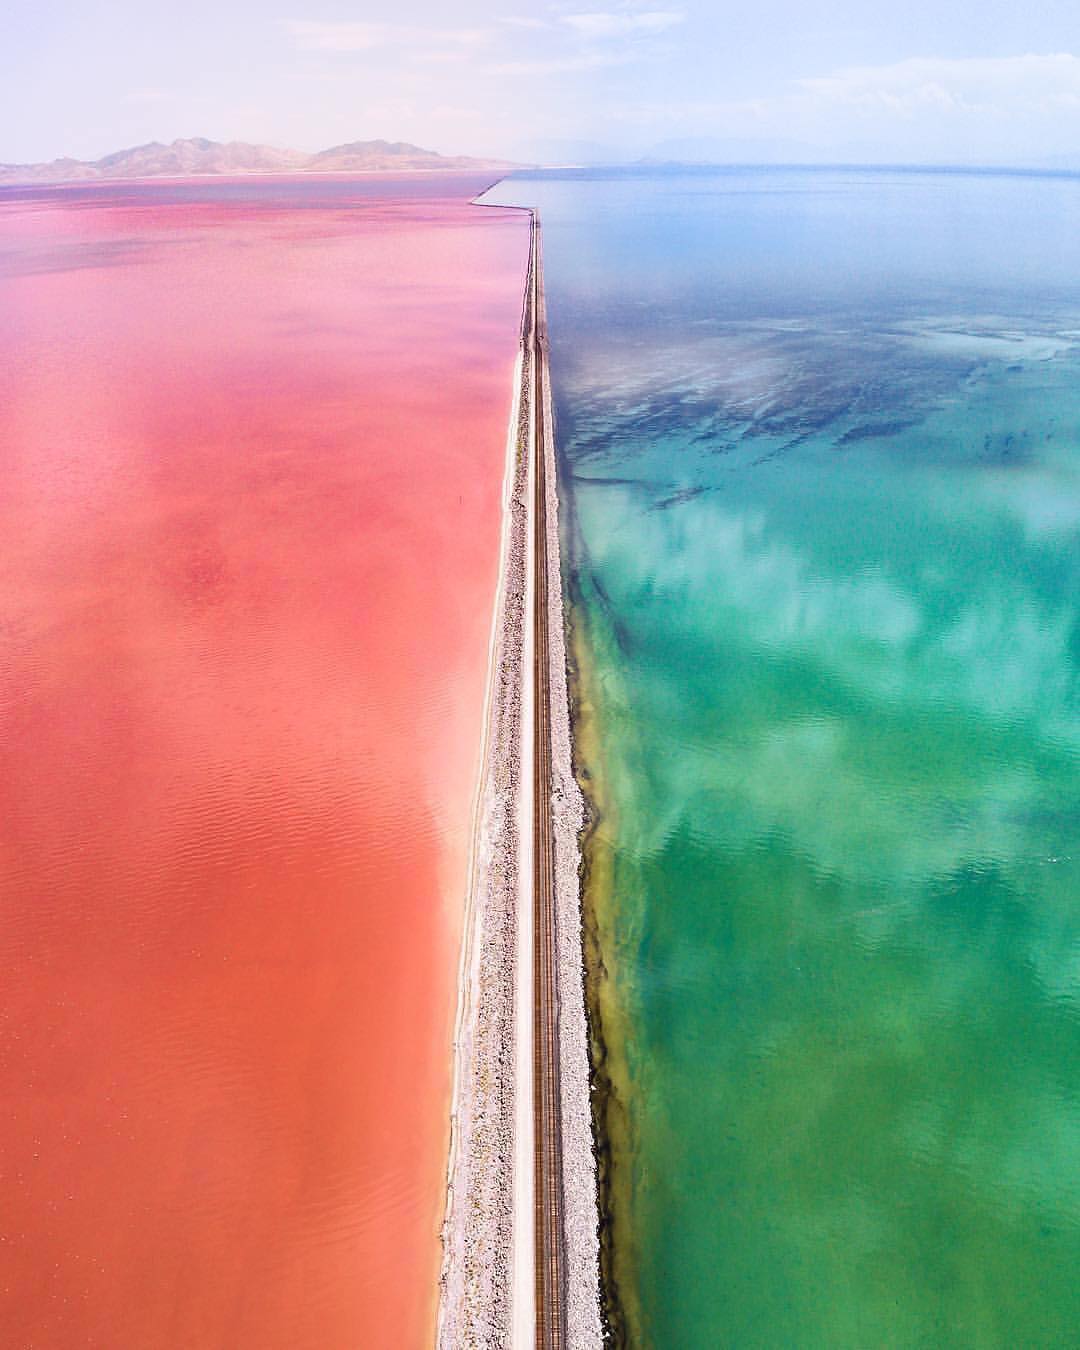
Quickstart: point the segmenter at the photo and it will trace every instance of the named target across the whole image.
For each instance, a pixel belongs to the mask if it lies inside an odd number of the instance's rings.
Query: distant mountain
[[[303,167],[304,171],[348,172],[380,170],[415,170],[420,169],[453,170],[485,169],[508,170],[516,166],[507,161],[482,159],[459,156],[443,156],[408,143],[375,140],[353,142],[329,148],[309,157]]]
[[[796,139],[696,137],[666,140],[657,144],[639,161],[643,166],[668,163],[694,165],[797,164],[819,162],[823,159],[822,151]]]
[[[441,155],[407,143],[381,140],[350,142],[314,154],[240,142],[219,143],[202,138],[177,139],[168,145],[157,142],[115,152],[92,162],[64,158],[41,164],[17,165],[0,164],[0,184],[75,181],[197,175],[233,175],[282,172],[347,172],[439,170],[475,170],[506,171],[516,166],[505,161]]]
[[[639,157],[640,151],[627,151],[611,145],[585,140],[563,139],[539,139],[522,142],[514,150],[531,163],[547,166],[569,167],[615,166],[628,163]]]

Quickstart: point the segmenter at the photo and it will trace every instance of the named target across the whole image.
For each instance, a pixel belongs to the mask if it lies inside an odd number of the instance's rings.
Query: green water
[[[578,670],[581,768],[604,815],[590,841],[590,917],[600,945],[590,981],[603,1060],[598,1127],[611,1152],[605,1195],[613,1340],[642,1347],[1080,1346],[1080,247],[1074,239],[1080,184],[1062,181],[852,175],[750,174],[556,179],[504,185],[500,193],[542,206],[559,418],[568,583]]]

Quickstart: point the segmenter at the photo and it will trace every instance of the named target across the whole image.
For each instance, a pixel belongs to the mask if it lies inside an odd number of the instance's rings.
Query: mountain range
[[[381,140],[355,141],[312,153],[241,142],[217,142],[201,138],[177,139],[169,144],[154,142],[116,152],[92,161],[63,158],[39,164],[0,164],[0,184],[123,179],[168,176],[253,174],[257,173],[410,171],[425,170],[508,170],[516,166],[506,161],[442,155],[407,143]]]

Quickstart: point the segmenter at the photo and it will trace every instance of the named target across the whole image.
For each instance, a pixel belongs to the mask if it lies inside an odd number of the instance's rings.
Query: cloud
[[[521,29],[529,31],[543,31],[551,28],[551,21],[542,18],[523,16],[499,16],[496,22],[511,28]]]
[[[800,80],[797,87],[815,101],[903,115],[939,110],[995,112],[1023,108],[1029,111],[1080,108],[1080,57],[1066,53],[1038,55],[1031,54],[1002,58],[970,58],[964,59],[914,58],[886,65],[851,67],[827,76]]]
[[[590,72],[624,65],[642,59],[644,39],[662,34],[683,21],[686,16],[680,11],[652,11],[598,11],[557,14],[548,18],[505,17],[499,20],[506,28],[544,34],[546,42],[539,52],[522,57],[512,56],[487,67],[488,72],[499,75],[544,76]]]
[[[582,75],[626,65],[656,54],[652,40],[684,21],[683,11],[633,8],[628,5],[617,9],[567,12],[551,7],[531,15],[494,15],[487,26],[453,28],[381,21],[285,20],[281,25],[296,47],[305,53],[379,55],[379,75],[407,79],[423,70],[428,78],[437,78],[439,69],[470,68],[473,77],[524,78]]]
[[[628,128],[645,128],[650,135],[704,136],[739,144],[783,140],[790,160],[795,137],[801,147],[795,158],[887,159],[929,163],[1073,163],[1080,159],[1080,57],[1066,52],[995,58],[913,58],[887,64],[850,67],[792,81],[751,98],[624,99],[607,103],[606,116]]]
[[[632,37],[661,34],[685,21],[685,14],[680,11],[647,11],[635,13],[595,12],[568,14],[561,16],[560,22],[582,36],[592,39],[607,39]]]
[[[487,29],[437,29],[378,22],[342,22],[289,20],[284,22],[284,27],[299,48],[310,51],[358,53],[390,48],[401,48],[414,50],[447,49],[467,50],[484,46],[491,36]]]
[[[592,51],[545,58],[510,60],[491,65],[486,69],[491,73],[501,75],[548,75],[592,71],[625,64],[637,58],[633,52],[610,52]]]
[[[177,96],[174,91],[156,87],[142,87],[130,91],[123,96],[123,101],[128,104],[143,104],[147,105],[160,104],[176,100]]]

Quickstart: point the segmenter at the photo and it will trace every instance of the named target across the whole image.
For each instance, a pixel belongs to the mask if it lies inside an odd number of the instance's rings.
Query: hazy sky
[[[1080,8],[1076,0],[714,0],[533,4],[472,0],[439,5],[430,0],[302,0],[182,0],[5,0],[0,28],[0,161],[29,161],[69,154],[87,158],[146,140],[201,135],[315,149],[353,139],[402,138],[442,151],[533,157],[537,141],[590,141],[636,154],[674,138],[718,139],[734,158],[1029,163],[1065,158],[1080,165],[1080,54]]]

